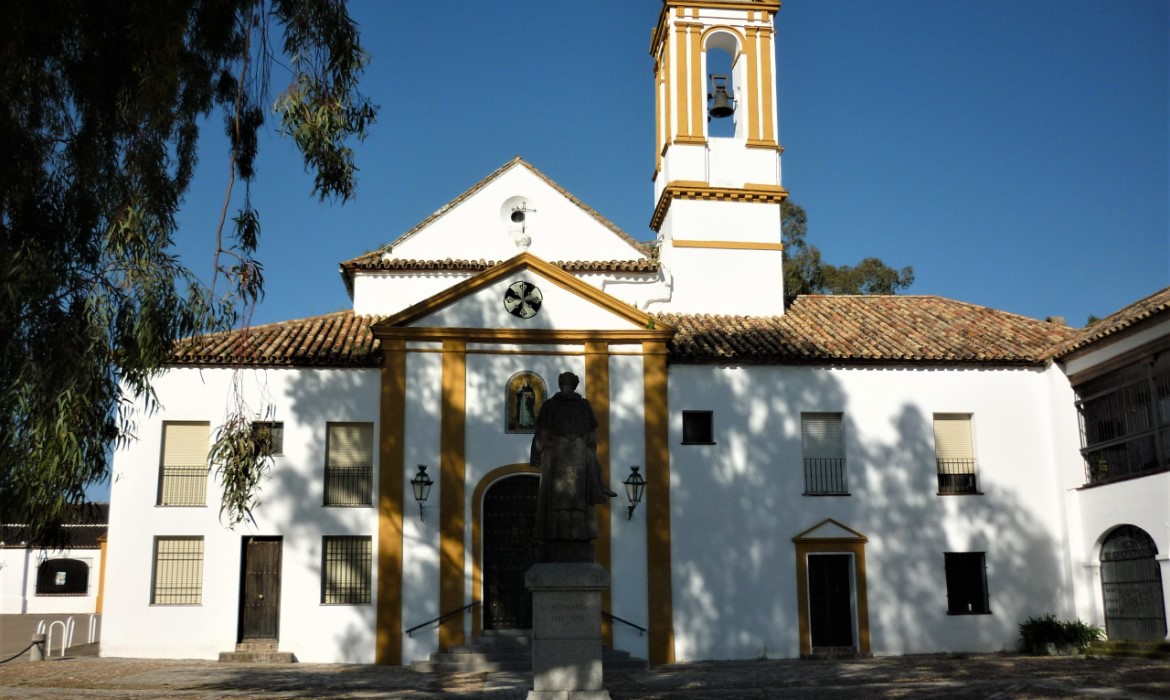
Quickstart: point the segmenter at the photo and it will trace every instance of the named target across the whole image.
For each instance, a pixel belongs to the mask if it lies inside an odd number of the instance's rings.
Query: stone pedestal
[[[532,592],[533,614],[533,688],[527,696],[528,700],[610,700],[610,695],[603,687],[601,620],[601,592],[609,586],[609,575],[603,567],[593,562],[536,563],[526,574],[526,585]]]

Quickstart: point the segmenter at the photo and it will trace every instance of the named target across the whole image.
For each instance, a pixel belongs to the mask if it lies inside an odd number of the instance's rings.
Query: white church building
[[[533,416],[564,370],[576,373],[598,419],[598,454],[605,478],[620,497],[599,510],[598,560],[612,575],[603,599],[606,643],[658,664],[683,660],[794,657],[826,651],[866,654],[1013,650],[1020,621],[1048,612],[1105,627],[1112,638],[1164,640],[1170,593],[1170,290],[1164,290],[1084,330],[933,296],[801,296],[785,309],[781,241],[781,148],[777,140],[774,0],[664,0],[653,38],[657,172],[648,213],[657,245],[639,243],[521,158],[508,162],[384,248],[340,264],[353,309],[207,337],[183,345],[155,385],[161,409],[138,416],[138,440],[115,454],[108,540],[103,655],[210,659],[243,643],[265,642],[304,661],[405,664],[483,635],[530,627],[531,606],[522,582],[530,557],[537,474],[528,464]],[[229,529],[220,522],[219,487],[206,455],[234,385],[277,439],[274,467],[262,485],[254,522]],[[730,85],[734,136],[709,135],[706,54],[716,48],[734,57]],[[628,503],[623,486],[634,470],[646,483],[640,503]],[[413,493],[422,468],[434,485],[420,504]]]

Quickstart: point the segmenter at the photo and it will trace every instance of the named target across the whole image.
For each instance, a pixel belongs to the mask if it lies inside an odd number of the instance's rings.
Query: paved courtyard
[[[890,657],[855,661],[805,661],[703,662],[608,674],[605,682],[614,700],[729,698],[791,698],[799,700],[942,698],[946,700],[1060,698],[1109,698],[1139,700],[1170,697],[1170,661],[1121,658],[1037,658],[1006,655]],[[165,698],[211,700],[245,698],[287,699],[458,698],[501,700],[525,697],[531,679],[524,674],[420,674],[398,667],[304,664],[278,666],[189,661],[65,657],[41,662],[17,661],[0,666],[0,699],[150,700]]]

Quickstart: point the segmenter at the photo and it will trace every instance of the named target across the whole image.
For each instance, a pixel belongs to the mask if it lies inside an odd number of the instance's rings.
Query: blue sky
[[[916,270],[911,293],[939,295],[1040,318],[1056,314],[1079,326],[1091,314],[1102,316],[1170,284],[1168,6],[1164,0],[1066,1],[1015,0],[786,0],[778,16],[778,85],[784,185],[809,214],[809,240],[833,264],[852,264],[869,255]],[[373,59],[362,85],[383,111],[368,140],[358,146],[359,196],[346,206],[317,203],[293,145],[274,137],[264,143],[253,198],[263,221],[261,252],[268,292],[252,323],[265,323],[337,311],[350,306],[336,265],[392,240],[517,154],[523,157],[635,237],[652,239],[653,97],[649,36],[660,6],[657,0],[599,0],[590,3],[496,2],[393,3],[353,0],[350,7]],[[224,140],[214,133],[203,143],[200,171],[181,213],[180,252],[197,273],[210,272],[214,230],[228,180]]]

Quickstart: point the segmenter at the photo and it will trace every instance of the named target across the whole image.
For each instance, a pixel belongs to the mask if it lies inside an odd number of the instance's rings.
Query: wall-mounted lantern
[[[427,465],[419,464],[417,474],[410,480],[416,501],[419,505],[420,513],[420,521],[425,521],[423,514],[424,505],[428,498],[433,481],[426,473]]]
[[[640,467],[634,464],[631,468],[630,475],[623,481],[626,491],[627,498],[629,502],[628,513],[628,519],[632,519],[632,515],[636,507],[642,499],[646,485],[646,481],[639,472]]]

